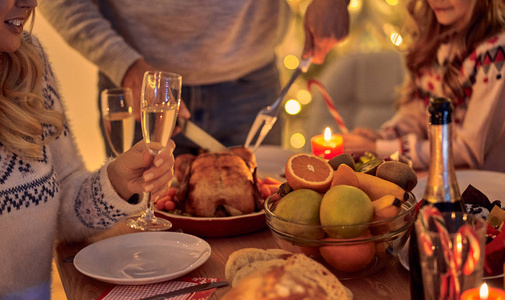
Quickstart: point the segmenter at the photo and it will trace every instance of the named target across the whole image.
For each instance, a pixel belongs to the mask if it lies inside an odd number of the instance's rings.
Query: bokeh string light
[[[376,52],[388,49],[401,49],[404,45],[401,30],[405,14],[403,1],[395,0],[351,0],[348,7],[351,18],[350,34],[346,40],[335,47],[328,55],[323,65],[312,65],[308,72],[299,77],[289,91],[285,101],[284,110],[281,115],[281,121],[283,125],[283,147],[297,151],[302,151],[308,146],[306,142],[311,137],[307,137],[304,128],[307,122],[310,122],[310,118],[318,118],[310,115],[313,95],[307,90],[307,81],[312,78],[317,78],[326,66],[345,55],[356,52]],[[281,84],[285,83],[291,75],[294,69],[298,66],[304,43],[303,16],[311,0],[291,0],[287,2],[292,10],[293,16],[286,37],[276,50],[279,61],[278,65],[280,70]]]

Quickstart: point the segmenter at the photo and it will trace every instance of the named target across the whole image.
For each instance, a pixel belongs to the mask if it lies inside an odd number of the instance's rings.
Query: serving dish
[[[239,216],[221,217],[195,217],[191,216],[174,214],[166,211],[159,210],[155,210],[156,216],[164,218],[172,222],[173,226],[171,230],[176,230],[202,237],[225,237],[246,234],[258,231],[266,228],[265,215],[263,210],[249,214]],[[267,145],[263,145],[256,150],[255,155],[258,168],[258,178],[262,178],[271,177],[280,181],[285,181],[284,176],[285,161],[294,153],[279,146]]]
[[[368,276],[380,270],[390,262],[390,260],[395,258],[398,253],[403,247],[408,237],[408,231],[413,223],[417,201],[414,195],[409,192],[409,199],[402,204],[401,211],[397,216],[387,219],[355,225],[330,226],[342,229],[352,230],[354,228],[368,228],[372,234],[367,236],[350,239],[340,239],[314,238],[293,234],[292,231],[304,232],[304,236],[308,232],[324,231],[330,228],[317,225],[308,225],[291,222],[281,218],[275,214],[276,201],[269,197],[265,203],[265,212],[267,224],[278,244],[281,248],[293,252],[301,252],[306,254],[318,261],[324,264],[340,279],[354,279]],[[338,257],[334,257],[335,260],[344,259],[352,260],[355,251],[359,251],[365,246],[375,247],[374,248],[370,262],[365,265],[358,270],[348,271],[334,268],[321,254],[321,247],[326,247],[329,246],[334,246],[340,249],[346,249],[348,258]]]
[[[239,216],[221,217],[212,217],[208,218],[202,217],[194,217],[190,216],[173,214],[165,211],[156,210],[155,212],[157,217],[161,217],[171,221],[173,226],[171,230],[183,232],[201,237],[225,237],[251,233],[266,228],[265,215],[263,210],[261,211]]]
[[[495,200],[503,200],[505,204],[505,173],[479,170],[460,170],[456,171],[456,175],[460,192],[462,193],[470,184],[485,194],[491,202]],[[424,177],[419,180],[417,185],[412,191],[418,200],[423,198],[426,185],[427,177]]]
[[[141,232],[122,235],[102,240],[87,246],[77,253],[74,259],[74,265],[78,271],[90,277],[106,282],[125,285],[136,285],[157,283],[182,276],[196,269],[207,261],[211,253],[210,245],[205,241],[195,236],[183,233],[173,232]]]

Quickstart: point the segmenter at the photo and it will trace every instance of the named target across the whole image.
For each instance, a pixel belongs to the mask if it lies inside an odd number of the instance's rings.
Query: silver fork
[[[274,103],[260,110],[256,117],[254,122],[250,129],[245,142],[244,147],[248,148],[252,140],[257,134],[259,130],[259,134],[256,141],[256,142],[251,152],[255,152],[275,123],[276,122],[281,102],[287,93],[289,89],[296,79],[301,73],[305,73],[308,69],[311,63],[312,57],[308,57],[302,61],[292,75],[290,79],[283,88],[278,98],[274,102]]]

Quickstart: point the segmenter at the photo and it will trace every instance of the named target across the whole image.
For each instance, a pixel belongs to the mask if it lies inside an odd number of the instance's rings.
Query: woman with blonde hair
[[[398,110],[394,117],[383,125],[378,132],[362,128],[355,129],[352,134],[345,136],[345,147],[348,152],[358,154],[368,151],[376,153],[382,157],[386,157],[398,151],[411,159],[414,167],[422,169],[428,167],[429,155],[426,108],[430,97],[447,97],[451,99],[454,107],[454,156],[456,165],[478,169],[495,170],[505,172],[505,158],[502,153],[505,148],[505,71],[503,65],[505,61],[505,13],[503,0],[411,0],[407,6],[412,22],[409,48],[405,59],[408,75],[398,103]]]
[[[143,140],[114,160],[109,160],[96,172],[89,172],[85,167],[74,140],[71,129],[64,115],[64,109],[50,65],[41,45],[36,38],[22,30],[37,4],[37,0],[0,0],[0,246],[0,299],[50,299],[50,284],[53,244],[55,240],[78,240],[104,230],[131,214],[142,210],[145,206],[144,201],[134,201],[133,195],[151,191],[154,197],[164,194],[173,175],[173,155],[174,143],[170,142],[166,149],[152,158]]]

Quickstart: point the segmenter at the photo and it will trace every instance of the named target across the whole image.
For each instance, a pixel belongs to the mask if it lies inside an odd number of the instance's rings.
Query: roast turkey
[[[257,167],[254,155],[250,150],[238,146],[227,151],[203,153],[197,156],[186,154],[178,156],[175,161],[176,177],[180,184],[178,192],[175,198],[177,206],[185,212],[194,216],[203,217],[212,217],[233,216],[247,214],[260,210],[264,204],[257,186],[256,167]]]

